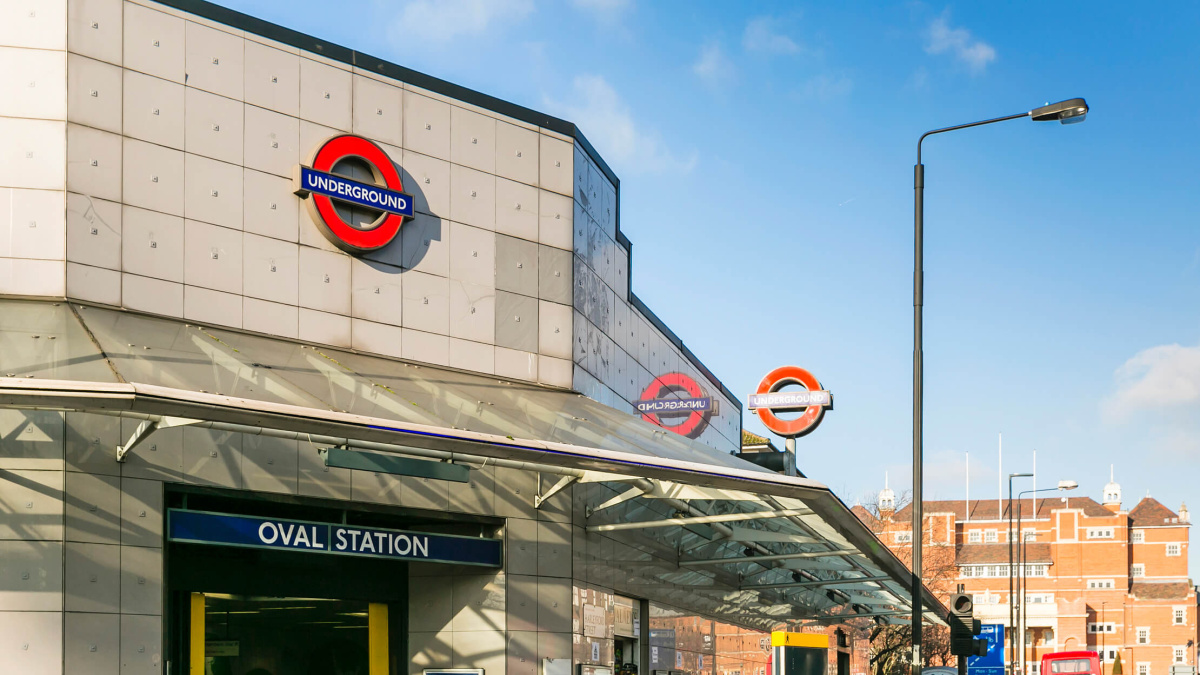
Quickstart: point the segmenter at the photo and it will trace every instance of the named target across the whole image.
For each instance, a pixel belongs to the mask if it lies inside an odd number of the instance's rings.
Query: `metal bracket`
[[[549,488],[545,494],[539,494],[534,496],[534,508],[538,509],[553,496],[564,489],[573,482],[577,480],[576,476],[568,476],[562,476],[556,484]],[[539,475],[539,484],[540,482],[540,473]]]
[[[128,453],[158,429],[199,424],[203,420],[177,417],[162,417],[157,420],[145,420],[141,422],[124,445],[116,446],[115,460],[123,464]]]

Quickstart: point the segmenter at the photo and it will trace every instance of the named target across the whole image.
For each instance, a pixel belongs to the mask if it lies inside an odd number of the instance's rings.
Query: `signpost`
[[[968,675],[1005,675],[1004,654],[1004,626],[1000,624],[984,624],[978,639],[987,640],[987,651],[985,656],[977,657],[968,657],[967,662]]]

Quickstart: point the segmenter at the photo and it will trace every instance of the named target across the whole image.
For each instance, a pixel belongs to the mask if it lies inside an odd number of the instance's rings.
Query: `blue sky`
[[[927,129],[1014,113],[1064,98],[1085,96],[1093,110],[1085,124],[1070,126],[1018,121],[936,137],[926,143],[926,496],[962,498],[964,453],[971,452],[971,497],[997,496],[997,432],[1004,433],[1005,472],[1029,470],[1037,448],[1040,487],[1068,477],[1097,500],[1113,463],[1129,507],[1148,492],[1175,510],[1183,499],[1200,509],[1200,239],[1197,180],[1200,4],[1164,3],[1133,9],[1126,3],[718,3],[621,0],[346,0],[341,2],[224,0],[231,7],[576,122],[622,179],[622,228],[634,244],[633,288],[735,392],[744,397],[770,368],[790,362],[809,367],[838,398],[820,430],[799,441],[801,468],[852,501],[880,488],[887,470],[896,489],[910,484],[912,168],[917,137]]]

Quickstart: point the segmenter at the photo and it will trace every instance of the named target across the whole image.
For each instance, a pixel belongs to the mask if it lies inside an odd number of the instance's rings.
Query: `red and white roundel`
[[[642,414],[644,420],[668,430],[692,439],[698,438],[706,428],[715,409],[715,400],[707,396],[699,384],[692,378],[682,373],[675,372],[657,376],[642,393],[635,406]],[[677,423],[668,423],[664,417],[669,419],[683,417],[682,421]]]
[[[404,194],[400,173],[386,152],[369,140],[355,135],[339,135],[328,139],[313,152],[307,165],[297,166],[294,179],[296,194],[307,198],[310,215],[330,242],[351,254],[378,249],[393,241],[407,217],[411,218],[413,205],[411,196]],[[367,225],[355,225],[343,219],[334,206],[334,199],[356,206],[376,210],[380,215]],[[336,164],[346,158],[360,159],[371,171],[374,180],[370,183],[357,181],[332,172]]]
[[[783,366],[773,370],[764,377],[756,391],[757,395],[772,394],[791,384],[801,384],[808,392],[825,393],[828,398],[828,403],[803,406],[804,411],[797,419],[788,420],[780,419],[770,407],[758,407],[754,410],[765,426],[771,431],[786,438],[792,438],[806,435],[815,429],[823,419],[825,408],[832,405],[832,399],[822,388],[818,380],[806,369],[796,366]]]

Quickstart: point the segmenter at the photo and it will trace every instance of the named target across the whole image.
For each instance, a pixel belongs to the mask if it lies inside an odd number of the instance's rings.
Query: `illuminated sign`
[[[749,408],[754,410],[769,430],[786,438],[793,438],[805,435],[814,430],[822,421],[825,409],[833,406],[832,394],[823,388],[811,372],[796,366],[785,366],[776,369],[767,374],[760,383],[756,392],[749,397]],[[794,411],[803,411],[799,417],[789,420],[781,419],[775,412]],[[799,384],[804,390],[782,391],[783,387]]]
[[[706,396],[704,391],[695,380],[681,373],[671,373],[655,378],[633,405],[643,415],[643,419],[665,429],[693,439],[698,438],[707,426],[712,415],[717,413],[717,402],[714,398]],[[680,420],[672,423],[667,420]]]
[[[329,139],[316,149],[306,165],[296,166],[293,177],[295,194],[307,199],[311,216],[331,243],[350,253],[358,253],[382,248],[394,239],[405,219],[414,217],[414,204],[412,196],[404,193],[399,171],[388,155],[377,145],[366,139],[351,135],[339,135]],[[370,217],[361,222],[338,209],[334,201],[367,213]],[[370,173],[372,182],[361,181],[347,176],[354,173]]]

